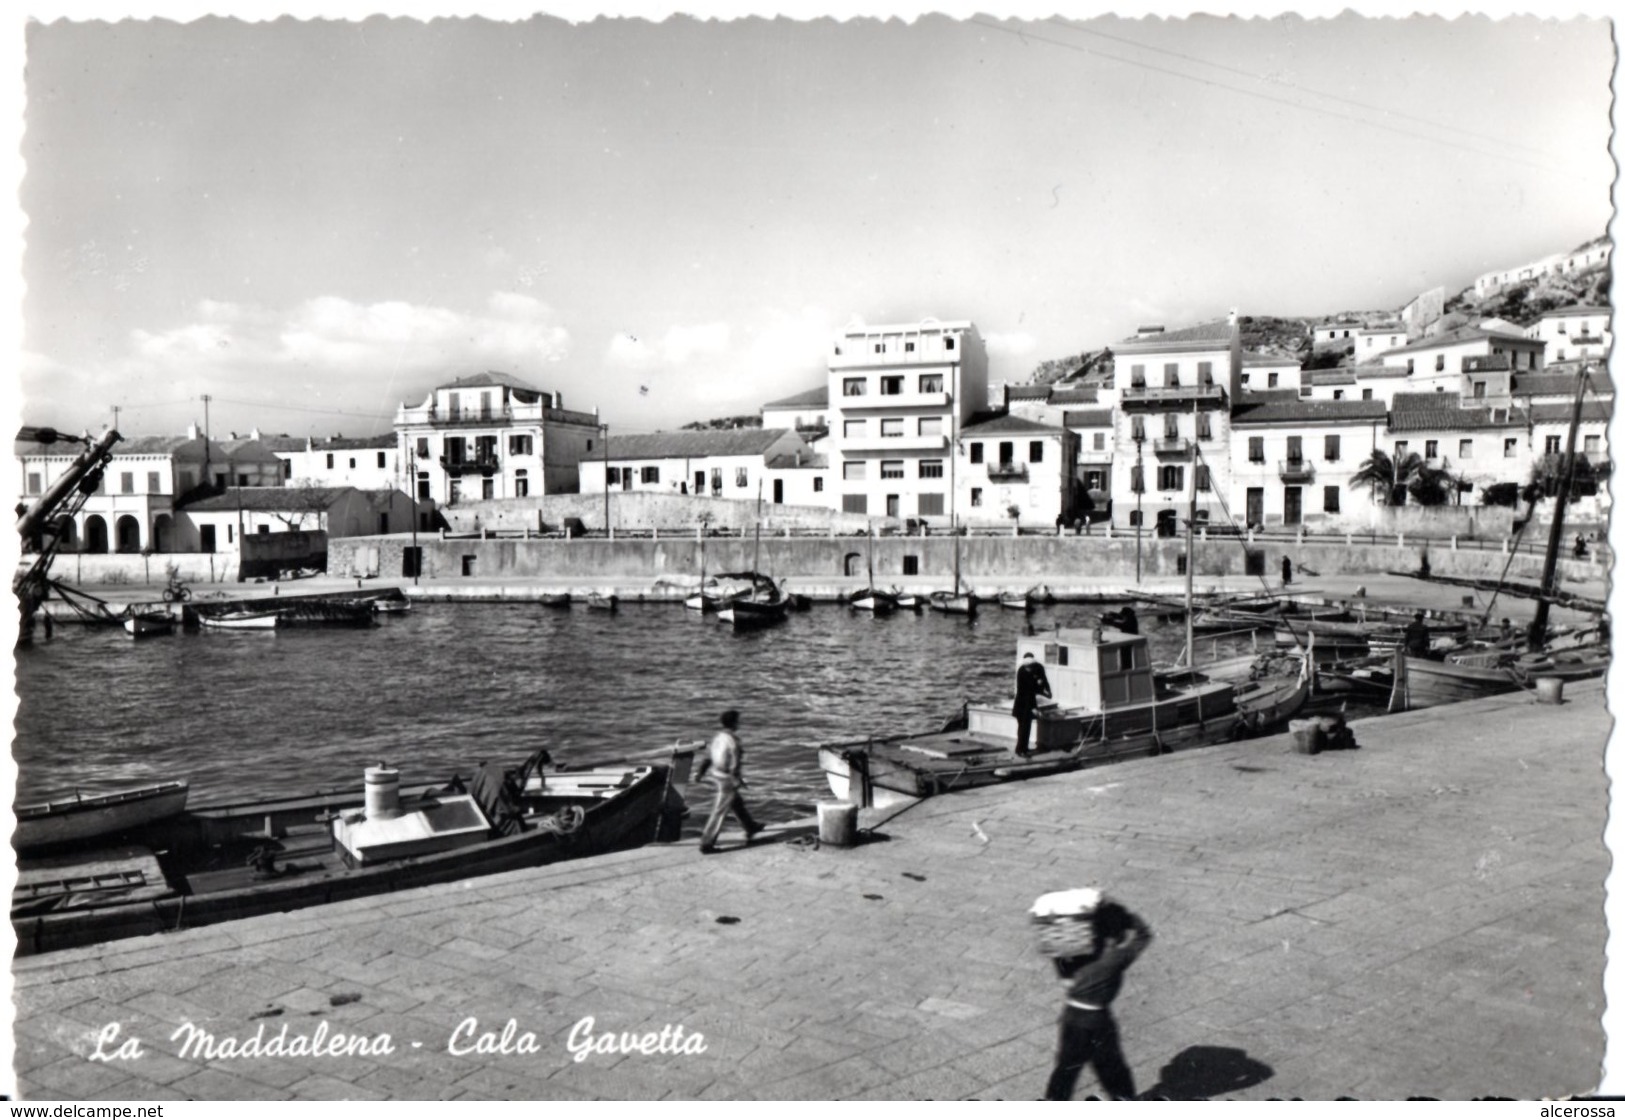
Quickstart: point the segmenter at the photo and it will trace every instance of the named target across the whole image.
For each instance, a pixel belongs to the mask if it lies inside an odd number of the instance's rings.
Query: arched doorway
[[[59,535],[59,548],[65,551],[78,551],[80,544],[77,527],[73,519],[68,516],[60,516],[53,523]]]
[[[173,527],[172,518],[167,514],[161,514],[154,520],[153,529],[153,551],[166,553],[173,550]]]
[[[132,553],[139,552],[141,548],[140,531],[140,521],[132,515],[121,515],[116,522],[117,551],[121,553]]]
[[[865,572],[863,555],[856,552],[848,552],[844,559],[844,575],[849,576],[863,575]]]
[[[84,551],[94,554],[101,554],[108,552],[108,533],[106,523],[100,515],[91,515],[85,519],[84,530]]]

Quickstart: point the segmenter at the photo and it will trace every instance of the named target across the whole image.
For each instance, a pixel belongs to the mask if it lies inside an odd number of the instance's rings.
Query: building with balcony
[[[1077,435],[1065,428],[1044,424],[1016,415],[1008,414],[965,426],[961,434],[953,471],[959,522],[968,526],[1011,525],[1053,527],[1058,518],[1070,523],[1079,513],[1079,489],[1075,481]]]
[[[918,519],[945,527],[954,513],[948,457],[963,428],[987,400],[987,357],[984,343],[973,323],[928,320],[915,324],[850,328],[835,339],[829,359],[829,437],[821,447],[829,461],[829,485],[840,497],[831,503],[846,513]]]
[[[1113,469],[1110,479],[1112,524],[1155,528],[1160,535],[1175,535],[1181,518],[1188,516],[1194,486],[1198,517],[1220,518],[1218,496],[1228,491],[1230,401],[1238,394],[1243,370],[1239,325],[1232,314],[1230,322],[1214,322],[1170,332],[1157,328],[1147,329],[1113,347],[1118,398],[1113,437]]]
[[[1591,360],[1606,361],[1611,341],[1611,313],[1608,308],[1576,305],[1549,311],[1527,329],[1527,336],[1541,340],[1546,344],[1545,353],[1548,364],[1573,360]]]
[[[512,375],[495,371],[472,375],[434,388],[418,407],[400,406],[394,422],[399,458],[414,497],[454,506],[462,499],[487,499],[574,492],[580,483],[579,463],[601,452],[602,430],[597,414],[564,410],[559,393],[536,389]]]
[[[1474,388],[1474,378],[1467,376],[1466,362],[1472,358],[1505,357],[1507,373],[1535,372],[1542,368],[1545,343],[1511,331],[1488,329],[1477,325],[1460,327],[1387,352],[1380,360],[1388,366],[1406,370],[1411,391],[1457,392],[1467,400],[1486,392]]]
[[[725,430],[675,431],[609,437],[606,454],[578,464],[580,493],[603,493],[606,486],[613,491],[647,491],[739,500],[761,500],[773,504],[831,504],[824,496],[827,484],[813,454],[794,430],[746,428]]]
[[[1274,394],[1248,394],[1237,399],[1231,417],[1229,508],[1240,527],[1291,526],[1304,525],[1324,527],[1341,522],[1365,524],[1371,503],[1368,489],[1351,487],[1350,480],[1379,443],[1388,415],[1384,401],[1351,399],[1327,400],[1304,399],[1287,390]]]
[[[804,431],[828,428],[829,387],[826,383],[801,393],[765,404],[761,408],[762,428],[767,429],[789,429]]]
[[[1108,509],[1111,498],[1114,445],[1114,408],[1102,407],[1089,409],[1070,409],[1064,412],[1062,425],[1077,437],[1073,478],[1081,492],[1076,501],[1085,508],[1074,512],[1090,514],[1092,518],[1100,518]]]

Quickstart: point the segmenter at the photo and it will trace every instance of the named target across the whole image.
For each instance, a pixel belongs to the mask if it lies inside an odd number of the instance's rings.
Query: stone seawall
[[[692,536],[626,539],[447,539],[420,536],[424,578],[531,579],[537,580],[698,578],[702,568],[701,543]],[[1013,582],[1134,581],[1137,572],[1135,539],[1099,536],[969,537],[960,541],[960,569],[963,582]],[[1303,579],[1305,567],[1325,575],[1416,571],[1425,551],[1433,574],[1496,580],[1509,560],[1500,550],[1450,549],[1448,542],[1423,542],[1416,545],[1360,545],[1351,547],[1341,539],[1310,542],[1261,541],[1250,547],[1260,574],[1278,582],[1282,557],[1289,557]],[[759,567],[781,579],[814,580],[867,576],[871,544],[865,536],[762,538]],[[947,537],[884,537],[872,541],[873,570],[876,582],[949,585],[954,575],[954,541]],[[329,575],[394,578],[405,574],[405,550],[413,545],[410,536],[345,538],[329,542]],[[1237,540],[1197,542],[1196,576],[1248,576],[1246,553]],[[757,567],[756,545],[749,537],[710,538],[704,543],[703,570],[713,573]],[[1183,540],[1146,538],[1139,542],[1138,573],[1146,578],[1182,575],[1185,548]],[[1539,553],[1519,553],[1507,569],[1508,578],[1538,581],[1542,559]],[[1594,572],[1593,565],[1564,560],[1573,578]]]

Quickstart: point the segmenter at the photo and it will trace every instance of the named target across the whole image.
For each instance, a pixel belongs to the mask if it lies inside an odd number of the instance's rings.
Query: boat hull
[[[190,788],[186,781],[174,781],[128,791],[16,807],[17,826],[12,843],[20,853],[65,846],[132,830],[172,816],[184,809]]]
[[[1406,657],[1395,674],[1394,693],[1394,710],[1416,710],[1494,695],[1511,691],[1520,686],[1511,672],[1503,668],[1470,666]]]
[[[460,848],[368,866],[287,873],[258,882],[218,889],[201,889],[198,874],[189,881],[190,894],[172,890],[159,897],[21,914],[14,895],[12,922],[19,956],[182,928],[189,928],[533,867],[638,846],[654,840],[667,797],[671,767],[638,767],[628,785],[588,805],[577,829],[567,832],[536,829]],[[359,806],[360,794],[193,810],[176,818],[167,838],[171,844],[206,843],[224,834],[245,842],[285,818],[307,824],[314,814]],[[233,882],[242,882],[246,873],[240,866],[227,873]]]

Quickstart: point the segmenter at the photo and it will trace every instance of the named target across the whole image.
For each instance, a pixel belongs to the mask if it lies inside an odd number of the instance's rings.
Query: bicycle
[[[171,576],[166,586],[162,592],[162,598],[165,603],[186,602],[192,598],[192,592],[179,577]]]

